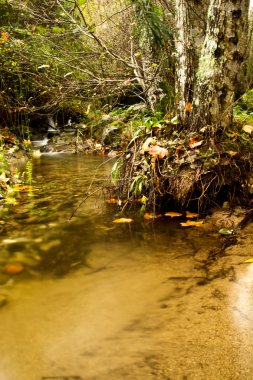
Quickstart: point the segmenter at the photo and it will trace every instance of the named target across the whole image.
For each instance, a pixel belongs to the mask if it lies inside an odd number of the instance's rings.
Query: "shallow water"
[[[0,274],[0,296],[3,300],[0,310],[1,341],[0,352],[0,380],[81,380],[134,380],[253,379],[253,298],[252,269],[240,266],[240,259],[236,263],[229,257],[222,257],[207,265],[209,253],[217,243],[217,238],[199,229],[181,229],[178,221],[164,218],[154,221],[145,221],[136,213],[129,214],[135,220],[130,224],[113,224],[113,219],[120,217],[117,208],[106,205],[102,193],[98,192],[84,202],[69,221],[71,215],[86,193],[107,182],[111,163],[102,158],[70,155],[44,156],[33,164],[34,187],[27,192],[20,191],[18,204],[2,210],[1,257],[0,265],[2,269],[8,264],[21,264],[24,269],[19,275]]]

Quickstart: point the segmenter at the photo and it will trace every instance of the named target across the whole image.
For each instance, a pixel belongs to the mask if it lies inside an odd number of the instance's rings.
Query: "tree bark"
[[[208,9],[207,26],[205,38],[202,49],[197,72],[193,103],[193,107],[191,119],[193,124],[196,129],[200,129],[204,126],[212,126],[214,134],[220,128],[228,127],[232,123],[233,111],[233,105],[239,83],[242,64],[245,58],[247,47],[246,48],[248,21],[249,0],[211,0]]]
[[[245,59],[247,48],[247,43],[249,0],[175,0],[177,33],[176,44],[177,61],[176,70],[177,74],[176,87],[178,102],[178,112],[181,124],[186,128],[190,126],[197,130],[207,126],[212,126],[214,133],[221,127],[231,126],[233,112],[232,108],[240,82],[240,76],[242,64]]]
[[[206,26],[206,17],[208,6],[208,0],[203,0],[199,1],[193,0],[175,0],[176,20],[176,35],[175,44],[177,60],[176,61],[176,89],[177,107],[180,121],[185,127],[188,123],[189,119],[189,109],[193,99],[194,89],[196,78],[196,72],[198,65],[198,60],[204,38]]]

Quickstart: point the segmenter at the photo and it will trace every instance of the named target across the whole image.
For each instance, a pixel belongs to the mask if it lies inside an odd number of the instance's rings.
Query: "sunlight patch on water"
[[[244,330],[249,328],[253,328],[253,264],[245,264],[246,268],[242,273],[240,278],[234,286],[235,295],[233,295],[231,306],[232,306],[233,316],[237,328]]]

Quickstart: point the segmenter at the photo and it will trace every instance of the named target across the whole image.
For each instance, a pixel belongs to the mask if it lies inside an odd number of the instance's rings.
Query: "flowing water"
[[[100,157],[92,157],[61,154],[43,157],[33,163],[33,187],[21,188],[16,195],[17,203],[1,209],[0,304],[1,343],[0,348],[0,380],[156,380],[253,379],[253,283],[253,273],[251,267],[240,266],[241,258],[234,262],[232,255],[210,260],[210,253],[217,243],[217,237],[197,228],[181,228],[178,221],[165,218],[145,221],[136,213],[129,214],[135,220],[129,224],[114,224],[113,220],[122,216],[115,205],[106,205],[101,192],[95,192],[92,197],[87,198],[70,218],[78,204],[85,198],[85,191],[92,191],[106,183],[111,163]]]

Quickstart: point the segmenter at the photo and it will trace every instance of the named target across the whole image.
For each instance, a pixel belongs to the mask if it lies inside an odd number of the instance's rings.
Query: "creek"
[[[112,221],[122,216],[116,206],[105,204],[103,192],[96,192],[80,205],[87,192],[107,183],[112,162],[98,156],[58,154],[43,156],[33,162],[33,188],[20,188],[16,204],[1,207],[0,306],[1,343],[0,348],[0,380],[195,380],[240,379],[253,380],[253,271],[251,266],[241,266],[242,258],[238,256],[236,262],[229,255],[213,260],[211,269],[206,267],[206,259],[217,244],[217,236],[198,228],[182,228],[176,219],[165,218],[144,221],[136,210],[130,211],[126,216],[133,218],[133,223],[116,224]],[[4,268],[11,265],[22,265],[22,271],[17,274],[6,273]],[[81,205],[71,217],[77,206]]]

